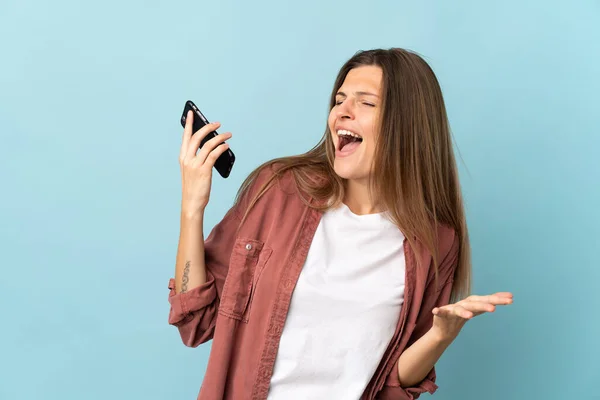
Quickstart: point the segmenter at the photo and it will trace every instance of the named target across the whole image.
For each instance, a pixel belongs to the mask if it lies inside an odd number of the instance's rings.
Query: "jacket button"
[[[246,244],[245,248],[247,249],[245,250],[249,250],[248,251],[252,249],[252,245],[249,243],[247,244]]]

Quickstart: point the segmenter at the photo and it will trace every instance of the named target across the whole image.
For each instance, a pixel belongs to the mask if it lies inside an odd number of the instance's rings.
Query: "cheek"
[[[333,127],[335,123],[335,116],[333,112],[334,111],[331,111],[328,117],[328,125],[331,131],[333,132]]]
[[[376,137],[376,127],[371,124],[367,124],[363,126],[362,132],[363,136],[366,140],[368,142],[369,146],[374,146],[374,144],[377,138]]]
[[[366,154],[370,159],[374,157],[376,146],[377,135],[376,128],[369,125],[364,128],[363,134],[366,139]]]

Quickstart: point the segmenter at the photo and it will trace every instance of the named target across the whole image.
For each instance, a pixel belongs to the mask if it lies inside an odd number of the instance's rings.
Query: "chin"
[[[341,178],[347,180],[359,180],[364,179],[368,177],[368,173],[361,171],[357,168],[344,162],[340,162],[339,160],[335,160],[334,165],[334,172]]]

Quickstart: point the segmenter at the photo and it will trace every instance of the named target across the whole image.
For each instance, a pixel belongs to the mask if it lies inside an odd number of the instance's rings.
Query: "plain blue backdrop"
[[[148,1],[104,2],[3,0],[0,4],[0,264],[2,271],[0,282],[0,399],[193,399],[198,394],[211,344],[193,350],[183,346],[175,328],[168,325],[167,283],[173,272],[178,233],[180,192],[178,156],[181,134],[179,117],[186,99],[193,99],[211,120],[219,120],[234,136],[230,143],[239,158],[229,180],[216,179],[204,229],[208,231],[224,215],[245,175],[264,160],[306,151],[320,139],[325,127],[328,97],[338,68],[358,49],[399,46],[418,51],[434,67],[443,88],[457,148],[473,247],[475,292],[513,291],[515,304],[471,321],[438,364],[438,399],[600,399],[599,249],[600,239],[600,1],[424,1],[336,2]]]

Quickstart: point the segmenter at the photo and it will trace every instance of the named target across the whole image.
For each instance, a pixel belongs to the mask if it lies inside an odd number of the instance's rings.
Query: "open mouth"
[[[338,150],[344,152],[348,152],[353,150],[358,147],[363,140],[361,136],[346,130],[339,130],[337,132],[339,140],[338,141]]]

